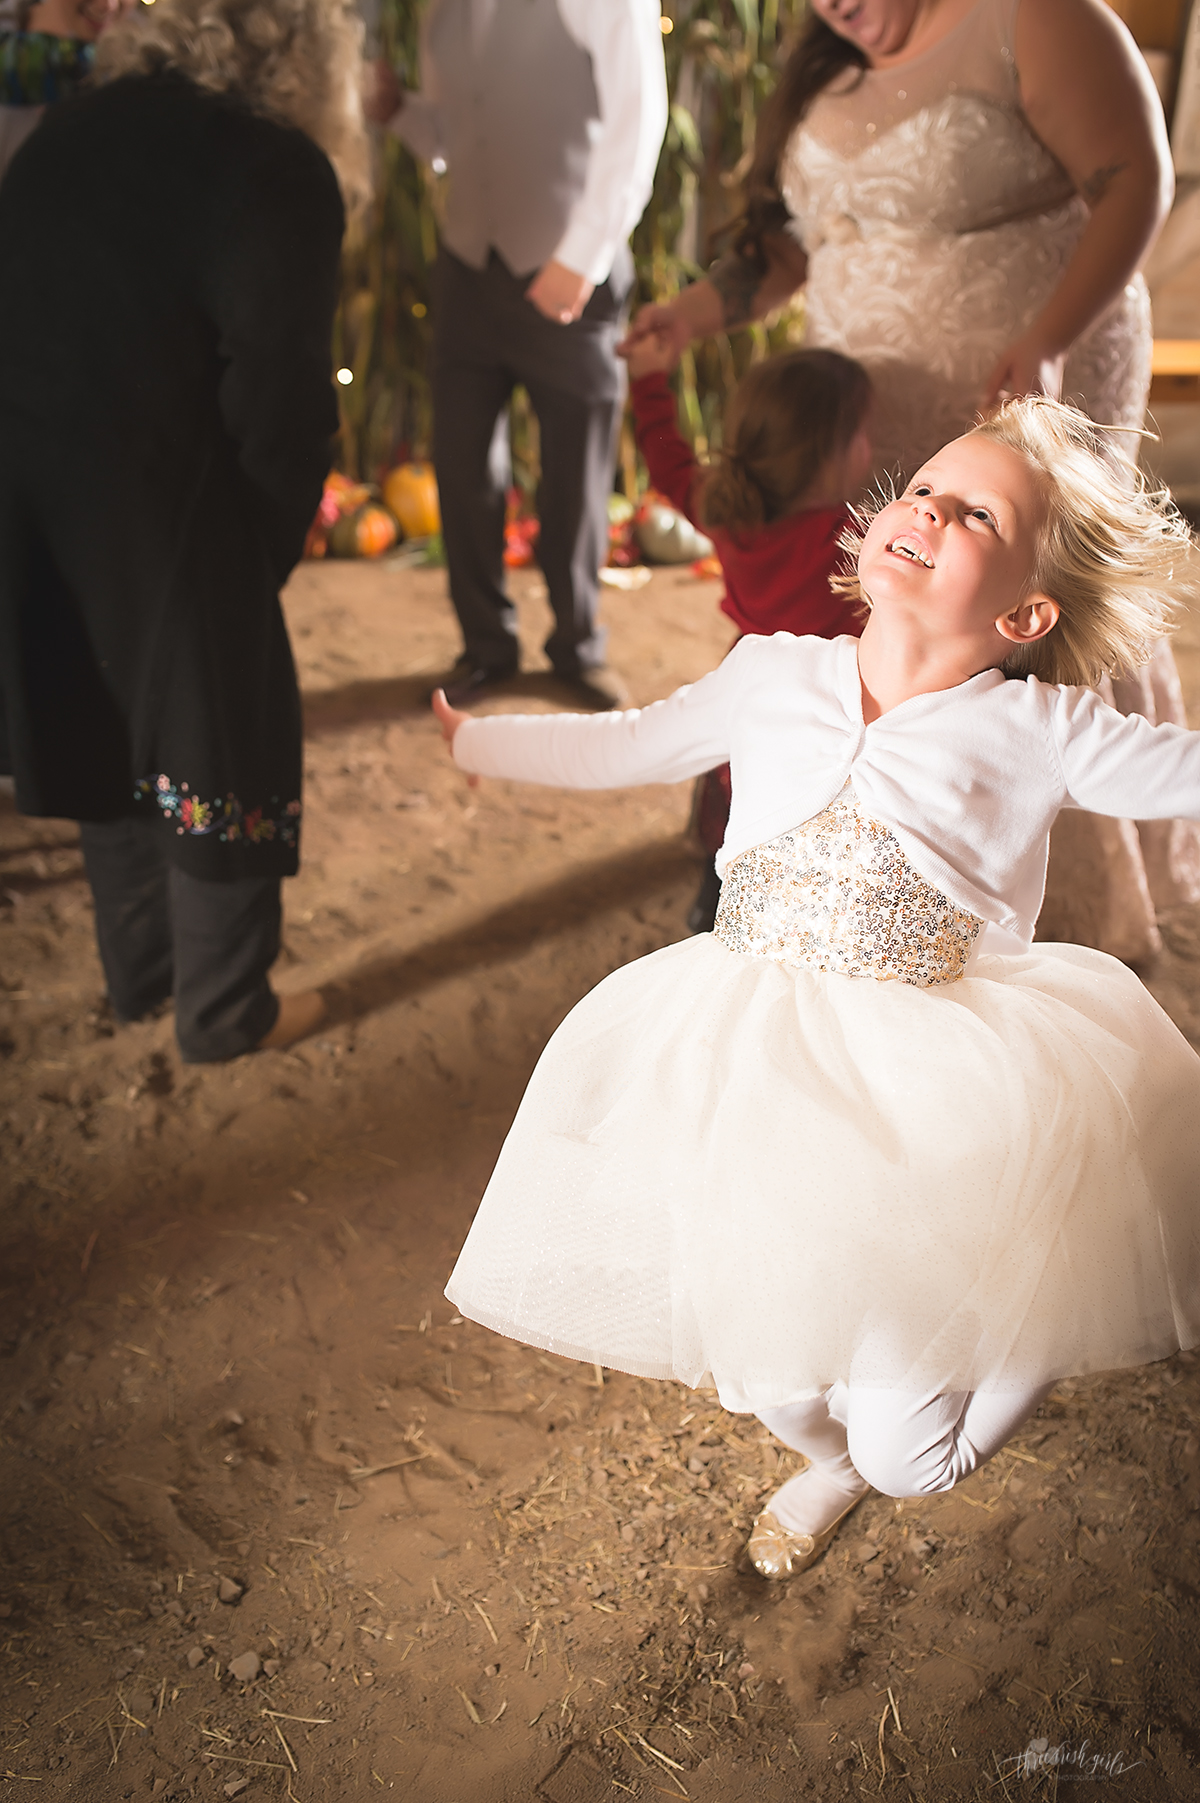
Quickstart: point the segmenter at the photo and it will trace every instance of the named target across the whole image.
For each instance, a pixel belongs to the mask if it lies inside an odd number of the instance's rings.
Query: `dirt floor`
[[[1200,1583],[1200,1359],[1060,1388],[1028,1430],[983,1472],[934,1505],[870,1498],[815,1569],[780,1588],[762,1584],[742,1551],[755,1505],[794,1464],[751,1418],[725,1415],[710,1396],[604,1373],[532,1352],[457,1319],[441,1291],[529,1071],[548,1035],[578,997],[614,966],[680,937],[696,874],[683,789],[575,796],[492,783],[471,792],[443,755],[423,694],[456,645],[441,574],[339,563],[303,567],[287,595],[310,725],[303,873],[289,885],[280,988],[325,987],[330,1024],[309,1043],[218,1067],[181,1067],[168,1017],[116,1029],[106,1014],[74,828],[0,812],[0,1145],[3,1159],[0,1640],[3,1707],[0,1777],[16,1797],[330,1799],[394,1791],[415,1803],[619,1803],[619,1799],[1029,1798],[1089,1779],[1129,1799],[1200,1799],[1197,1588]],[[712,585],[660,571],[646,590],[607,597],[613,660],[642,702],[713,666],[729,640]],[[1200,909],[1166,921],[1167,948],[1151,985],[1200,1044]],[[530,666],[548,618],[536,575],[517,578]],[[548,708],[563,699],[536,676],[497,707]],[[1191,694],[1200,702],[1200,639],[1181,647]]]

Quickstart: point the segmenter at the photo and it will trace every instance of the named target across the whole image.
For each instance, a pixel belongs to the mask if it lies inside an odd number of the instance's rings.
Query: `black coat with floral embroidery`
[[[0,187],[0,769],[12,771],[22,812],[97,821],[154,810],[177,862],[200,878],[289,875],[297,866],[301,770],[300,699],[278,592],[298,558],[321,491],[337,420],[329,352],[344,212],[330,162],[307,136],[202,92],[178,76],[126,77],[53,109],[17,155]]]

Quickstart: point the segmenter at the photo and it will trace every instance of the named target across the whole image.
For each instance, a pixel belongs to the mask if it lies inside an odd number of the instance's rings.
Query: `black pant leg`
[[[540,532],[538,553],[556,623],[545,649],[555,670],[568,677],[603,664],[606,636],[598,624],[598,568],[608,560],[607,500],[611,491],[617,438],[625,390],[624,367],[615,356],[632,279],[632,260],[624,252],[609,279],[594,291],[580,319],[565,327],[544,317],[523,297],[529,279],[510,278],[521,298],[508,317],[517,376],[526,386],[538,417],[541,436]]]
[[[103,823],[81,822],[80,832],[85,868],[93,895],[97,944],[113,1011],[122,1022],[136,1020],[170,997],[173,987],[173,956],[167,861],[162,824],[157,820],[122,819]]]
[[[278,1000],[268,983],[268,973],[279,953],[281,926],[280,878],[274,877],[218,881],[198,879],[173,866],[170,871],[170,900],[175,953],[175,1014],[177,1038],[184,1063],[220,1062],[250,1051],[272,1029],[278,1013]]]
[[[508,460],[506,432],[502,418],[515,379],[497,355],[493,299],[495,287],[490,271],[475,271],[442,249],[435,272],[432,388],[434,464],[437,476],[451,598],[462,628],[465,652],[475,663],[497,671],[515,671],[519,660],[515,609],[505,593],[503,555]]]
[[[555,618],[555,627],[544,648],[556,672],[568,678],[604,663],[606,634],[598,622],[598,570],[608,559],[607,499],[612,487],[614,434],[620,411],[616,399],[587,400],[532,377],[527,385],[540,425],[542,463],[538,502],[540,529],[537,551]]]

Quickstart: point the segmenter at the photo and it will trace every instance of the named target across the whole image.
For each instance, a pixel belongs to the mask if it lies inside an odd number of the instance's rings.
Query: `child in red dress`
[[[830,350],[797,350],[753,364],[733,394],[724,423],[724,446],[711,466],[701,466],[678,430],[675,398],[666,379],[678,358],[661,339],[641,340],[630,353],[631,399],[638,440],[654,488],[711,537],[727,584],[721,607],[743,635],[786,632],[830,639],[862,631],[861,611],[832,590],[829,579],[843,558],[838,542],[850,521],[848,502],[860,490],[873,461],[868,426],[872,393],[869,379],[859,364]],[[694,819],[709,860],[687,922],[694,933],[711,931],[721,890],[713,861],[721,846],[729,813],[730,777],[728,763],[699,779]]]

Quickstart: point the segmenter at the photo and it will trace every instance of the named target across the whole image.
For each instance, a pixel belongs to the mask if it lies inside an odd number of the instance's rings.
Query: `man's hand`
[[[382,58],[364,66],[362,102],[365,117],[374,123],[383,125],[389,122],[402,107],[404,92],[390,63]]]
[[[551,258],[537,274],[526,292],[526,297],[546,318],[566,326],[579,318],[594,290],[594,285],[584,277]]]

